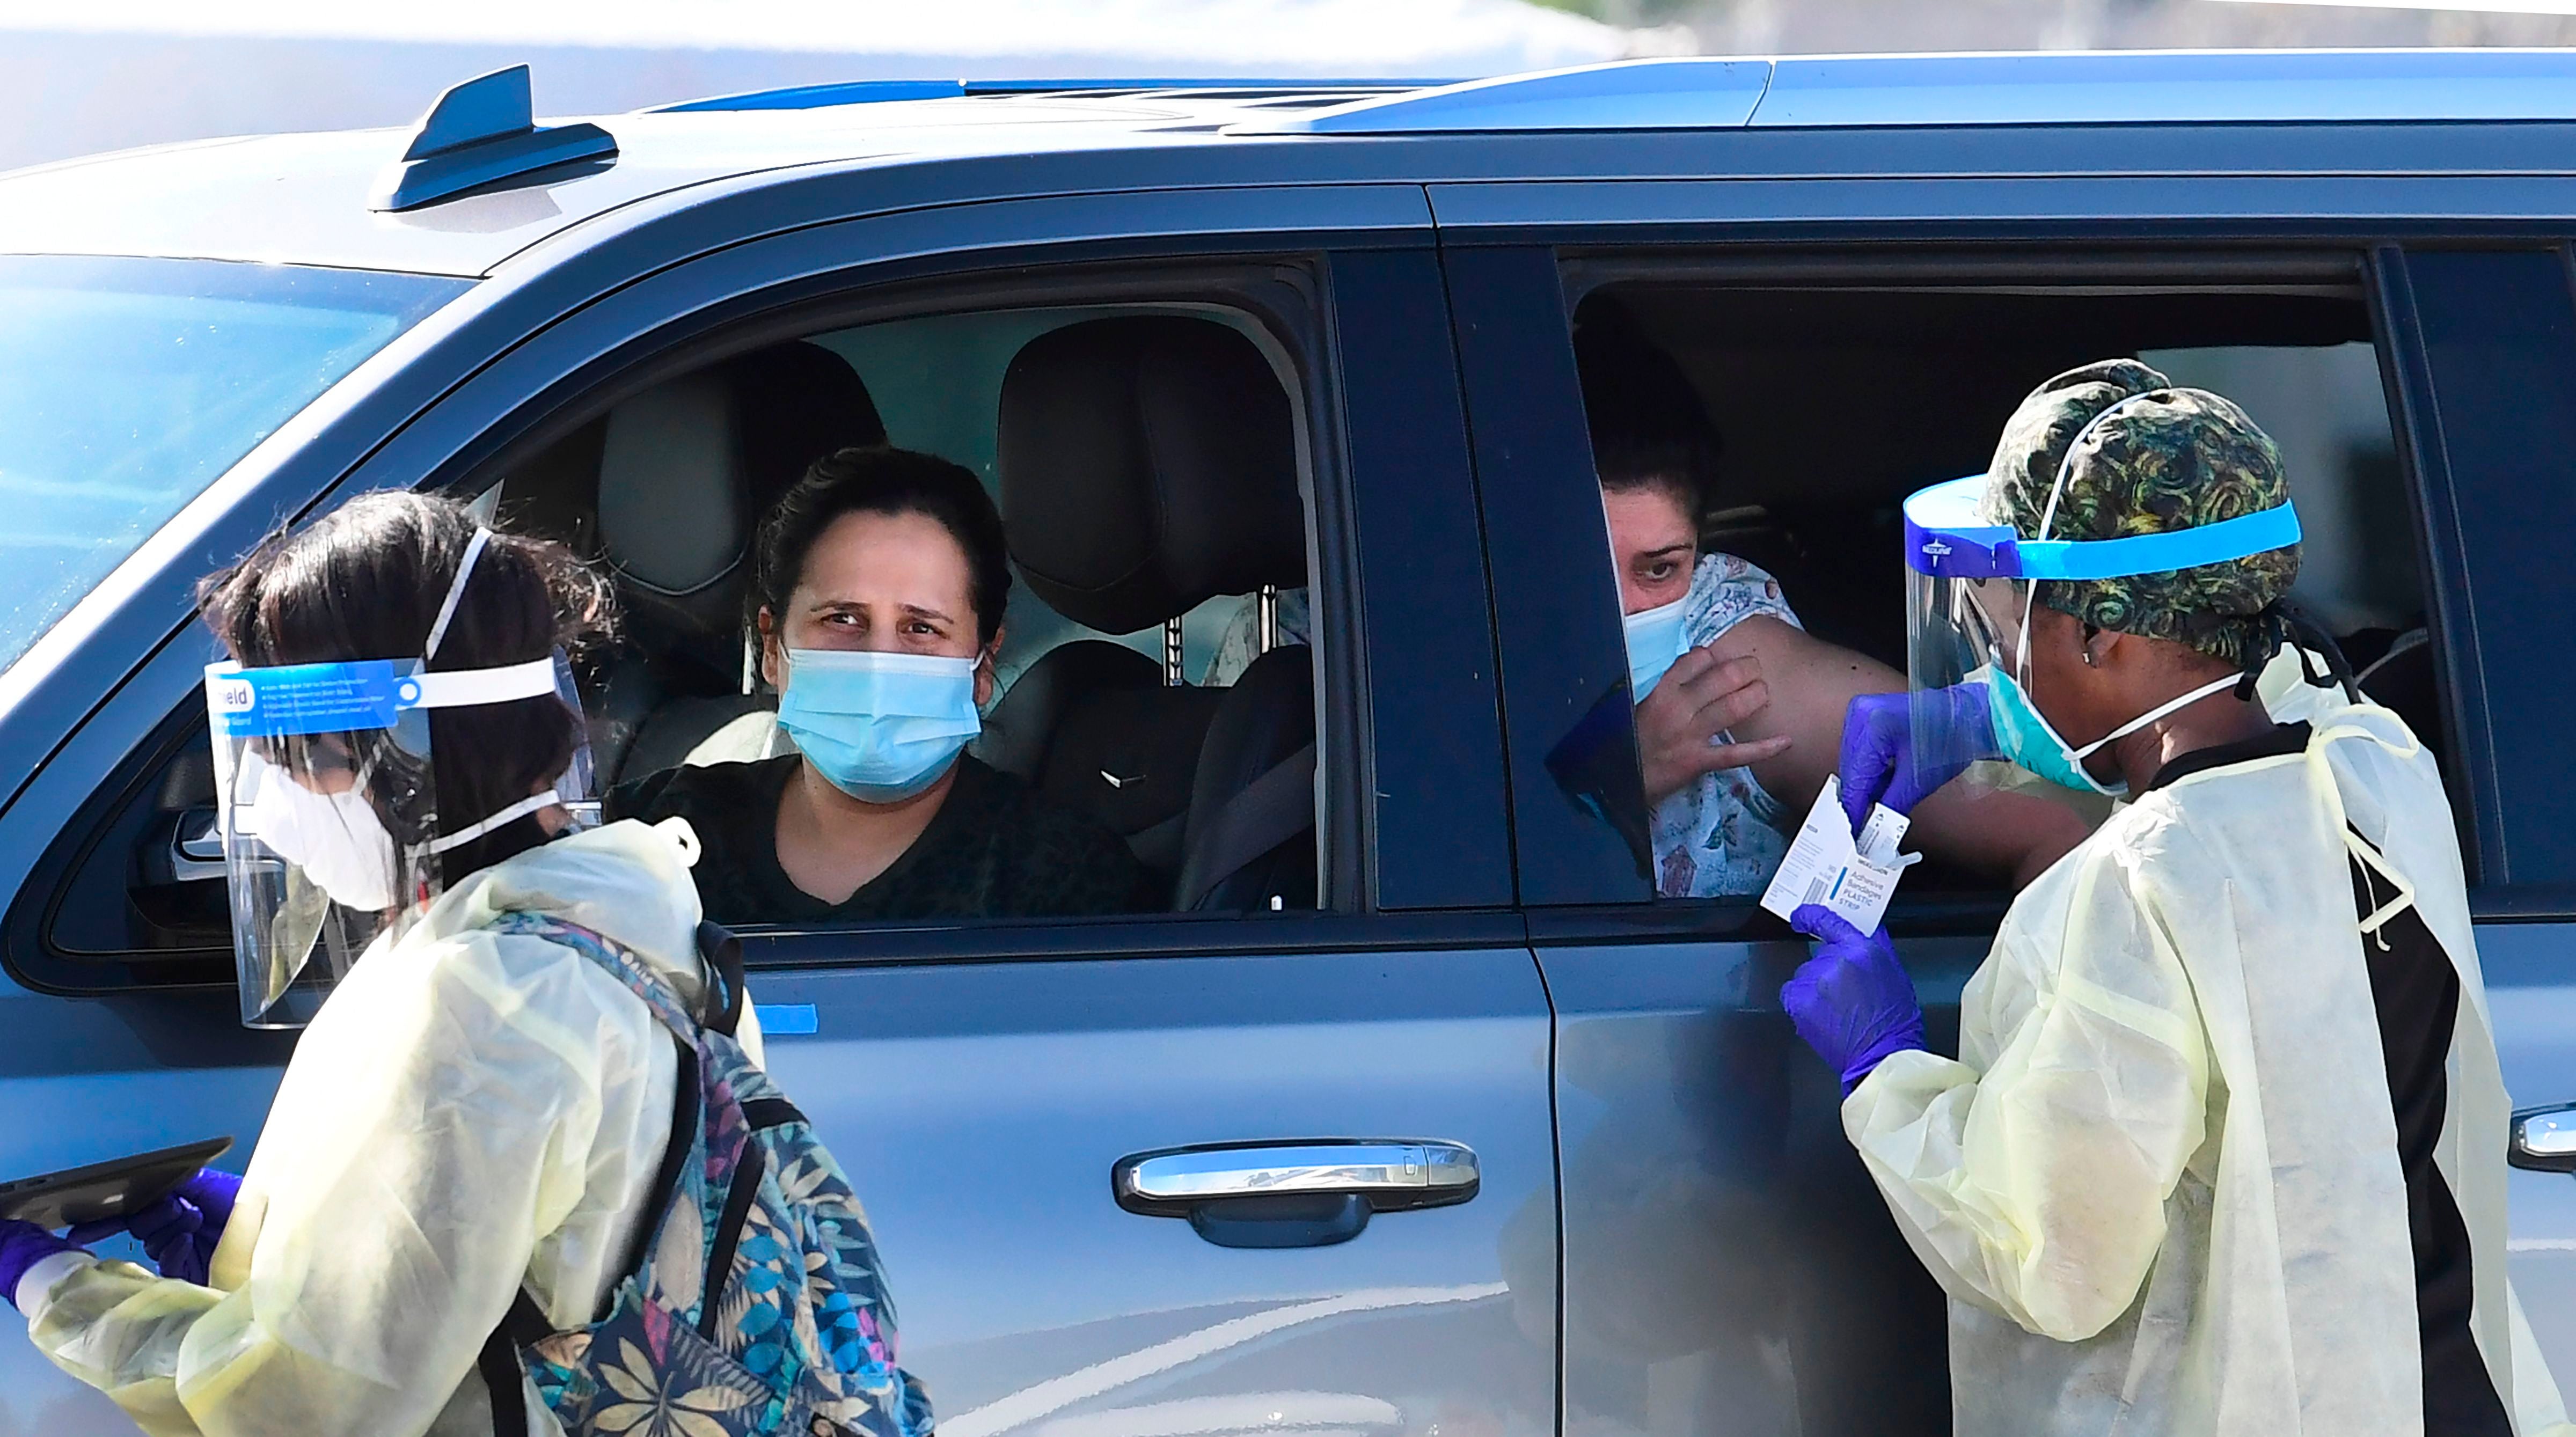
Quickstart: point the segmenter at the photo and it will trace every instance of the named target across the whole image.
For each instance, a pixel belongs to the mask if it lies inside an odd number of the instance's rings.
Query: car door
[[[1732,506],[1809,504],[1798,544],[1774,544],[1806,568],[1792,589],[1811,630],[1839,641],[1895,617],[1893,496],[1836,510],[1837,474],[1921,436],[1921,485],[1981,466],[2017,395],[2074,363],[2171,344],[2158,363],[2197,364],[2313,435],[2307,451],[2349,479],[2311,536],[2361,597],[2373,565],[2414,601],[2414,634],[2369,633],[2425,667],[2416,724],[2440,754],[2469,850],[2505,1074],[2519,1104],[2567,1102],[2569,1007],[2550,943],[2561,908],[2547,725],[2495,716],[2499,635],[2510,631],[2517,714],[2556,712],[2568,665],[2525,653],[2560,584],[2568,422],[2565,256],[2544,242],[2509,256],[2442,253],[2441,329],[2392,251],[2344,237],[2390,227],[2378,214],[2468,213],[2487,204],[2474,183],[2418,178],[2258,196],[2173,174],[1995,183],[1941,175],[2044,168],[2046,133],[1925,131],[1703,135],[1632,153],[1533,139],[1558,169],[1653,178],[1435,186],[1493,572],[1522,894],[1557,1018],[1567,1424],[1626,1432],[1943,1432],[1950,1425],[1943,1298],[1899,1236],[1840,1130],[1839,1092],[1778,1011],[1777,992],[1809,947],[1746,901],[1656,904],[1636,845],[1614,819],[1641,804],[1625,724],[1602,721],[1622,683],[1622,642],[1568,327],[1587,288],[1682,273],[1745,304],[1630,306],[1629,318],[1661,339],[1726,314],[1792,365],[1825,341],[1780,295],[1811,288],[1841,296],[1819,314],[1848,318],[1944,262],[1941,240],[1974,241],[1943,304],[1893,338],[1884,365],[1850,368],[1839,407],[1777,407],[1737,398],[1723,460],[1767,492],[1725,495],[1703,525],[1742,534],[1769,521]],[[1933,1049],[1956,1052],[1960,991],[1983,957],[2007,894],[1902,895],[1889,921],[1925,1006]],[[2558,1263],[2576,1246],[2564,1176],[2516,1176],[2511,1259],[2543,1346],[2559,1369],[2574,1360]],[[2193,167],[2235,164],[2240,143],[2287,167],[2359,152],[2368,136],[2205,131]],[[1963,421],[1944,402],[1998,382],[1956,338],[2032,334],[2030,372]],[[2210,238],[2281,246],[2325,231],[2332,247],[2218,264],[2179,249]],[[1767,396],[1761,361],[1698,359],[1694,380]],[[2159,292],[2187,329],[2251,325],[2250,338],[2157,338]],[[2339,429],[2303,412],[2333,387],[2369,422]],[[2450,508],[2449,485],[2483,485],[2482,533]],[[2249,298],[2201,312],[2190,291],[2239,283]],[[2039,308],[2092,292],[2097,324]]]
[[[1419,188],[1265,189],[1010,201],[809,226],[690,260],[727,221],[702,211],[622,237],[611,258],[502,274],[396,385],[412,398],[370,437],[347,428],[368,401],[345,404],[300,467],[292,456],[233,486],[241,508],[209,519],[132,585],[131,615],[96,632],[148,643],[82,657],[101,684],[66,712],[55,752],[0,820],[12,907],[8,1093],[32,1116],[0,1138],[0,1170],[32,1169],[229,1130],[247,1151],[292,1039],[240,1030],[209,956],[65,952],[53,936],[65,903],[103,882],[206,882],[175,857],[153,795],[188,747],[203,636],[172,623],[197,572],[319,494],[456,481],[607,376],[669,367],[724,325],[782,302],[862,304],[901,286],[1025,283],[1032,262],[1109,261],[1158,271],[1221,259],[1296,277],[1312,312],[1279,342],[1297,371],[1312,511],[1325,910],[1302,914],[755,937],[749,948],[774,1071],[849,1169],[874,1221],[902,1318],[903,1361],[929,1382],[946,1433],[1547,1432],[1555,1427],[1555,1197],[1545,993],[1513,910],[1491,633],[1443,291]],[[75,1437],[125,1430],[124,1418],[19,1347],[0,1344],[0,1422]],[[1332,1170],[1324,1195],[1374,1194],[1364,1226],[1262,1204],[1284,1170]],[[1112,1178],[1128,1161],[1215,1146],[1162,1202],[1122,1201]],[[1401,1200],[1426,1168],[1470,1196],[1434,1207]],[[892,201],[853,183],[850,214]]]
[[[1604,705],[1625,707],[1627,664],[1568,328],[1558,254],[1552,248],[1499,244],[1446,252],[1495,587],[1523,899],[1557,1019],[1557,1114],[1562,1203],[1566,1430],[1654,1434],[1947,1431],[1942,1298],[1907,1250],[1840,1132],[1835,1084],[1792,1035],[1776,995],[1806,947],[1748,906],[1658,905],[1635,853],[1602,811],[1642,807],[1633,742],[1621,711],[1603,750]],[[1982,946],[1952,938],[1906,948],[1939,1042],[1955,1042],[1957,989]]]

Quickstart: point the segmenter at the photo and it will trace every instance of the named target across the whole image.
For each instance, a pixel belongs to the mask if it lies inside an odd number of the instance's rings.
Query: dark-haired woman
[[[524,1411],[529,1437],[564,1429],[513,1363],[498,1401],[477,1366],[497,1323],[523,1292],[557,1333],[587,1328],[627,1273],[672,1129],[680,1070],[674,1039],[642,995],[591,955],[519,924],[567,926],[596,936],[686,1004],[707,996],[686,827],[622,822],[574,833],[552,791],[579,746],[580,714],[544,686],[428,710],[435,810],[407,804],[380,730],[260,747],[259,802],[302,821],[248,830],[345,913],[383,926],[303,1032],[243,1176],[205,1172],[131,1225],[162,1272],[107,1260],[25,1222],[0,1223],[0,1294],[22,1309],[37,1347],[161,1437],[298,1433],[318,1437],[486,1437],[499,1411]],[[458,503],[401,493],[363,496],[297,534],[274,539],[204,587],[204,616],[245,670],[407,657],[452,686],[550,670],[554,652],[605,624],[607,589],[554,544],[485,532]],[[761,1035],[746,1003],[736,1038],[758,1063]],[[339,768],[301,762],[305,750],[338,754]],[[654,1368],[632,1379],[657,1384],[683,1375]]]
[[[842,451],[819,462],[764,521],[757,540],[754,594],[764,677],[780,692],[779,721],[799,752],[762,761],[683,767],[631,781],[611,796],[611,813],[689,819],[705,849],[695,873],[710,919],[731,924],[969,917],[1096,915],[1131,911],[1149,903],[1146,872],[1121,840],[1100,825],[963,753],[992,694],[1009,581],[1001,518],[973,473],[935,456],[881,446]]]

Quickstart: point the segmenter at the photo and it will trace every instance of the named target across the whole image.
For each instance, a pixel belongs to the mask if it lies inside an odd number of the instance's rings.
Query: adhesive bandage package
[[[1763,908],[1786,919],[1805,903],[1823,904],[1866,933],[1877,929],[1904,869],[1921,859],[1921,854],[1900,854],[1898,848],[1911,820],[1882,805],[1875,805],[1856,839],[1840,801],[1838,781],[1829,776],[1760,902]]]

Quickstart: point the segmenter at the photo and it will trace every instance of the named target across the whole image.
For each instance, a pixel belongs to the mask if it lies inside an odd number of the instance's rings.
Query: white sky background
[[[530,62],[540,114],[602,113],[749,89],[871,78],[1051,78],[1105,76],[1477,76],[1618,58],[1628,41],[1620,30],[1516,0],[397,0],[0,0],[0,170],[107,149],[214,135],[410,124],[444,86],[507,63]]]
[[[1508,0],[948,0],[764,0],[719,5],[702,0],[447,0],[424,4],[363,4],[328,0],[0,0],[0,29],[107,34],[679,49],[946,55],[1004,58],[1042,55],[1250,70],[1346,67],[1353,74],[1386,73],[1426,65],[1442,70],[1572,63],[1618,54],[1617,32],[1585,19]]]

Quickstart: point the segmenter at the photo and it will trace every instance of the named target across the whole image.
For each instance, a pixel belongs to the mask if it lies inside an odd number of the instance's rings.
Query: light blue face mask
[[[1688,649],[1684,627],[1684,608],[1688,600],[1687,593],[1682,599],[1624,616],[1623,629],[1631,676],[1632,702],[1642,703],[1675,661]]]
[[[979,660],[881,652],[789,649],[787,682],[779,704],[778,722],[810,763],[839,790],[868,803],[893,803],[918,795],[945,773],[963,747],[981,731],[974,691]]]
[[[2237,676],[2224,677],[2161,704],[2080,749],[2070,746],[2033,704],[2023,686],[2002,668],[1990,664],[1975,670],[1965,681],[1985,685],[1994,737],[2004,759],[2045,780],[2073,790],[2118,798],[2127,795],[2125,781],[2106,785],[2093,779],[2083,761],[2109,744],[2203,698],[2232,687],[2240,681]]]

